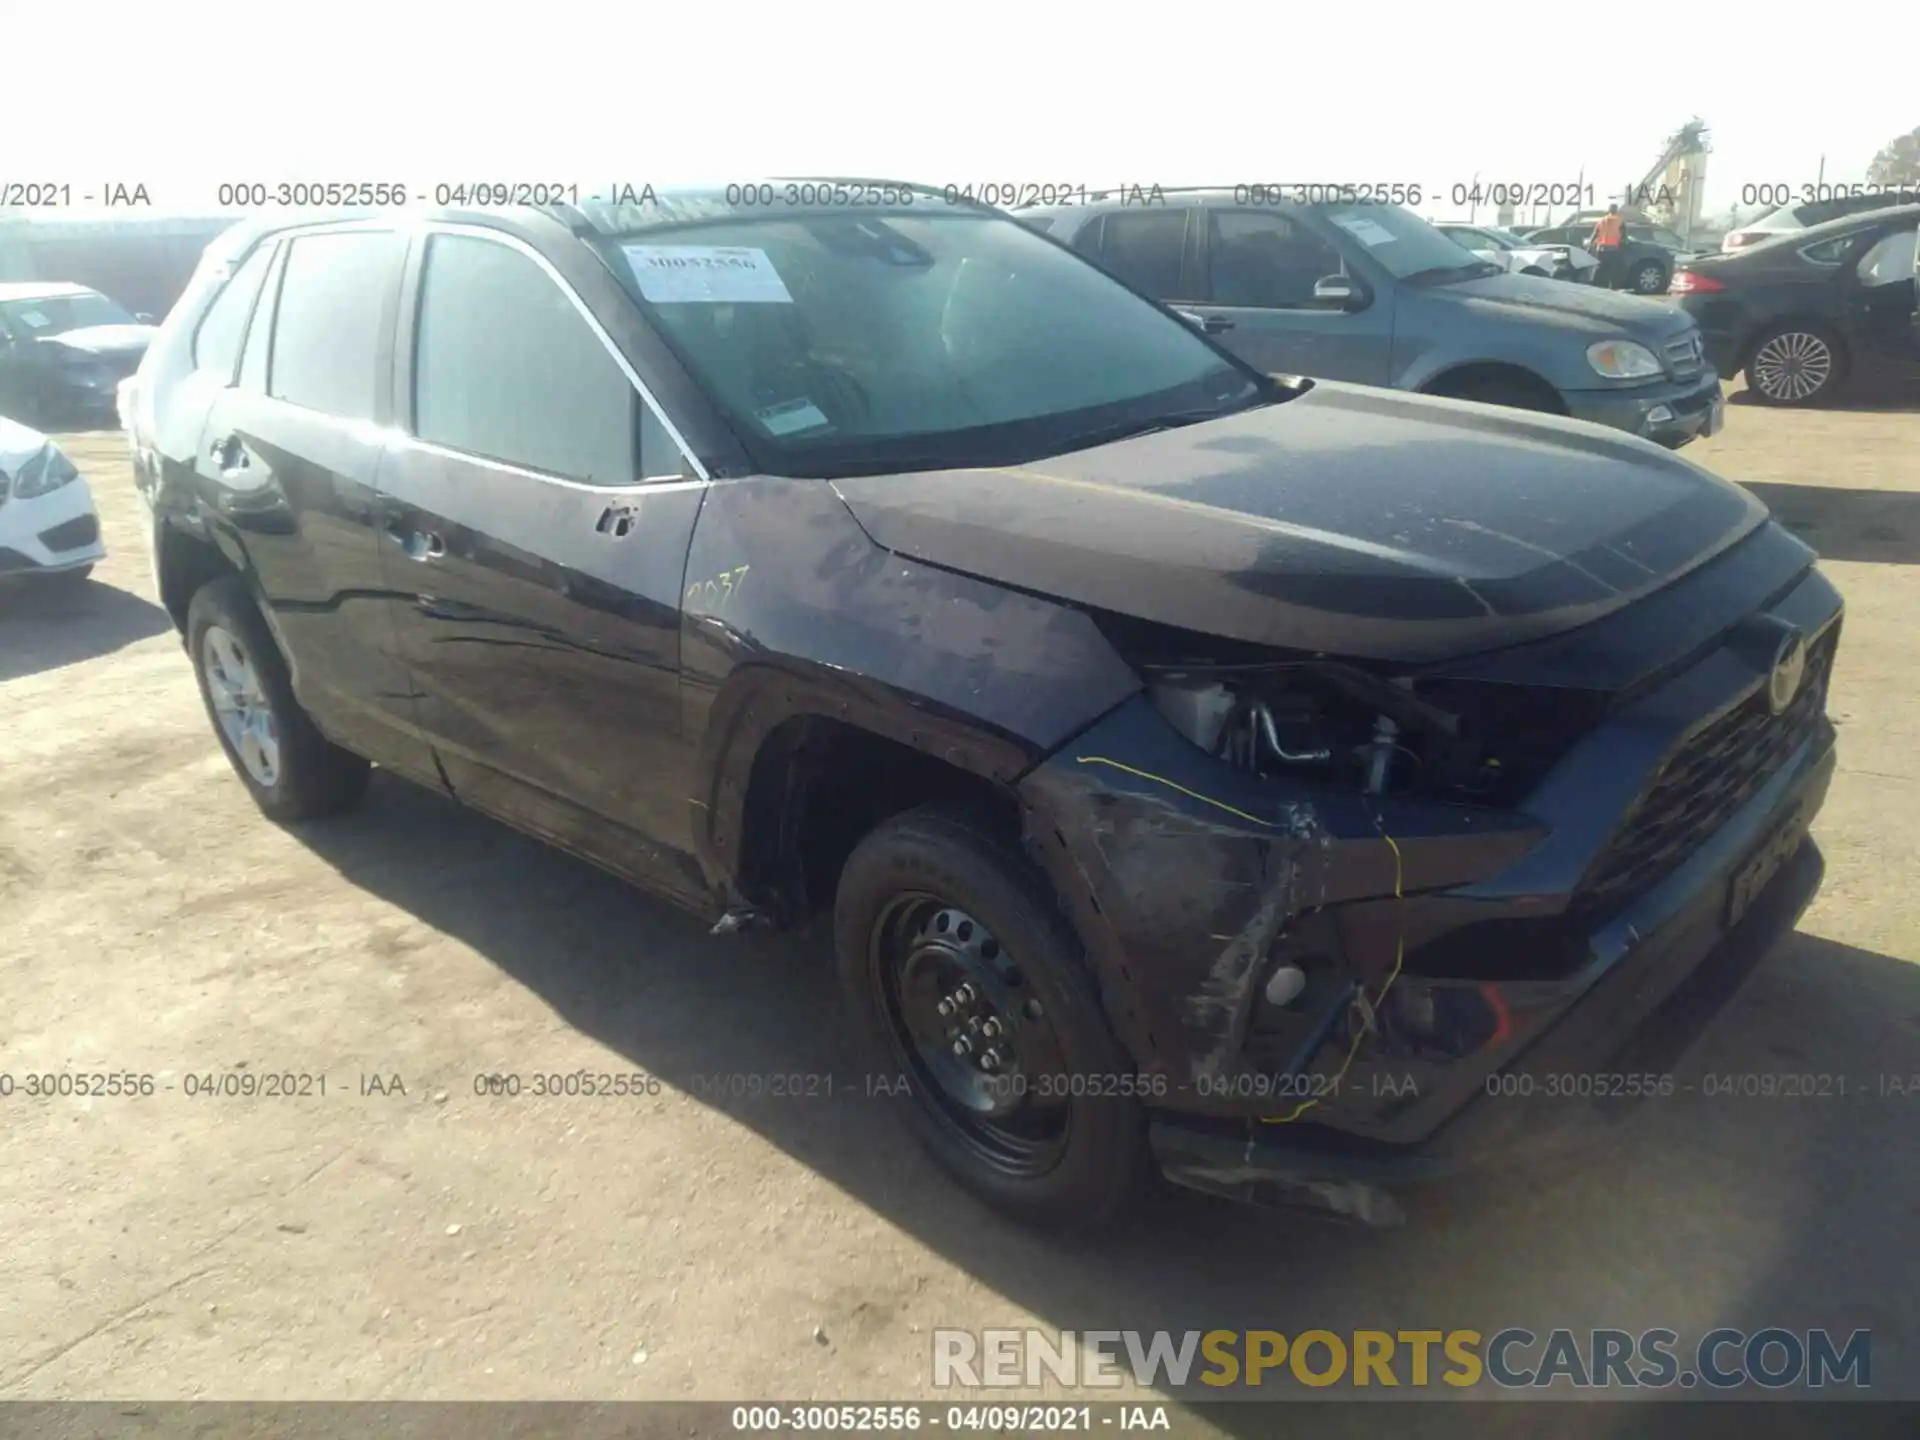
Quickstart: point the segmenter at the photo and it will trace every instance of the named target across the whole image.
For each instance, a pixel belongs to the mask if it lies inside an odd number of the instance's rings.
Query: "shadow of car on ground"
[[[302,841],[351,881],[464,944],[535,993],[570,1025],[685,1093],[704,1075],[834,1074],[835,1100],[730,1099],[717,1107],[1050,1327],[1069,1330],[1328,1330],[1434,1328],[1673,1328],[1690,1340],[1714,1325],[1873,1328],[1876,1392],[1904,1386],[1920,1398],[1920,1367],[1896,1359],[1920,1334],[1920,1250],[1898,1259],[1874,1238],[1910,1233],[1920,1178],[1920,1102],[1873,1093],[1874,1080],[1909,1061],[1920,1093],[1920,968],[1890,957],[1794,932],[1769,955],[1723,955],[1688,982],[1650,1028],[1638,1063],[1675,1063],[1684,1089],[1624,1114],[1590,1152],[1452,1178],[1413,1194],[1409,1225],[1381,1231],[1160,1188],[1121,1231],[1102,1237],[1038,1234],[1007,1222],[953,1187],[913,1145],[899,1100],[864,1094],[868,1072],[840,1018],[826,934],[712,936],[695,920],[446,799],[379,772],[361,815],[299,831]],[[1554,1406],[1549,1419],[1530,1406],[1418,1406],[1420,1415],[1459,1410],[1464,1433],[1635,1436],[1661,1432],[1643,1407]],[[1705,1060],[1749,1072],[1845,1074],[1851,1094],[1792,1100],[1708,1098],[1686,1077]],[[1720,986],[1745,990],[1686,1061],[1661,1055],[1662,1026],[1683,1046]],[[1373,1433],[1365,1405],[1313,1406],[1313,1434]],[[1208,1417],[1231,1434],[1275,1434],[1271,1406],[1247,1404]],[[1309,1391],[1287,1380],[1286,1398],[1392,1398],[1351,1388]],[[1706,1433],[1684,1414],[1674,1433]],[[1192,1384],[1179,1399],[1219,1399]]]

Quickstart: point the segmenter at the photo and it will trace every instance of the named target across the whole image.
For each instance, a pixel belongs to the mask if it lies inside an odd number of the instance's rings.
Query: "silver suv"
[[[1692,318],[1671,304],[1510,272],[1476,256],[1400,205],[1366,202],[1303,203],[1275,198],[1267,186],[1241,187],[1158,192],[1144,205],[1136,191],[1075,206],[1022,208],[1017,218],[1079,252],[1137,290],[1179,311],[1233,352],[1264,371],[1370,384],[1565,415],[1624,430],[1673,448],[1719,429],[1724,413],[1722,390]]]

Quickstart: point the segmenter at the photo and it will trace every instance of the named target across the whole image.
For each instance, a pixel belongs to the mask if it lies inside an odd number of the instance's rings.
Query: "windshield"
[[[1207,418],[1274,397],[1268,386],[1174,319],[1064,249],[999,216],[957,210],[947,213],[877,212],[730,220],[625,236],[609,247],[623,278],[669,342],[731,420],[757,465],[776,474],[832,475],[1014,463],[1150,429]]]
[[[93,326],[135,324],[134,318],[111,300],[97,293],[85,292],[0,303],[0,313],[15,334],[41,338]]]
[[[1497,272],[1501,268],[1475,255],[1429,223],[1400,206],[1380,204],[1344,204],[1307,207],[1321,219],[1338,227],[1360,243],[1369,255],[1398,279],[1450,280]]]

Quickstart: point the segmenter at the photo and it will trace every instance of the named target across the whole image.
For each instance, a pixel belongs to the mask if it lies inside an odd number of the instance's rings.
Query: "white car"
[[[1590,281],[1598,263],[1593,255],[1580,247],[1568,245],[1531,245],[1509,232],[1494,227],[1441,223],[1435,227],[1478,257],[1498,265],[1512,273],[1535,274],[1577,282]]]
[[[89,485],[58,446],[44,434],[0,416],[0,577],[18,574],[53,577],[66,584],[79,584],[106,554]]]

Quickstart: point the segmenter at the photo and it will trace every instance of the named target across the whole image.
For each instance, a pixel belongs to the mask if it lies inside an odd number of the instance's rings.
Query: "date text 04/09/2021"
[[[1064,1405],[1060,1404],[973,1404],[939,1407],[908,1403],[859,1403],[855,1404],[737,1405],[728,1412],[731,1430],[742,1433],[825,1434],[856,1432],[916,1432],[924,1429],[1005,1436],[1034,1433],[1090,1433],[1096,1430],[1170,1431],[1172,1427],[1167,1405],[1159,1404]]]

